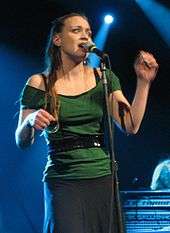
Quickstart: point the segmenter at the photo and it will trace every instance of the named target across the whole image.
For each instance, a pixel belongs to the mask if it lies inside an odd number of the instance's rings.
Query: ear
[[[53,43],[57,46],[59,46],[57,47],[61,46],[61,38],[59,34],[55,34],[57,35],[54,35],[53,39]]]

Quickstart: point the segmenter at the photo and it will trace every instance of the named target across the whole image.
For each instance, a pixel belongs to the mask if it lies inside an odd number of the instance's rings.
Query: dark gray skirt
[[[114,210],[114,202],[112,208],[110,204],[113,197],[111,198],[112,183],[110,175],[104,177],[91,179],[79,180],[51,180],[44,183],[44,189],[45,211],[44,226],[43,233],[109,233],[109,225],[111,220],[112,229],[111,233],[117,233],[115,217]]]

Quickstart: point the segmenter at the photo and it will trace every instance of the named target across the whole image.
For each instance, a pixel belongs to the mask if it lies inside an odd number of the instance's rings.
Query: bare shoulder
[[[34,87],[38,89],[45,90],[44,80],[42,75],[40,74],[35,74],[30,77],[29,78],[27,81],[27,85]]]

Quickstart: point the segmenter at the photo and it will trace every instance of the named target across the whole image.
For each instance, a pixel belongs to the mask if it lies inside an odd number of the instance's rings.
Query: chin
[[[87,56],[82,55],[81,57],[80,55],[75,57],[76,62],[80,63],[84,61],[86,57]]]

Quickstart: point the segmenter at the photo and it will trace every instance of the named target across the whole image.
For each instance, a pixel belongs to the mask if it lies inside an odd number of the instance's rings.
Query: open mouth
[[[86,45],[88,43],[83,42],[85,43],[80,43],[78,46],[84,50],[86,52],[88,52],[88,48],[87,50]]]

